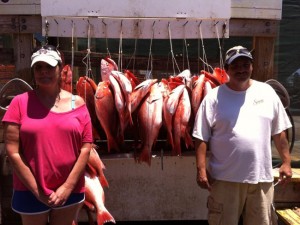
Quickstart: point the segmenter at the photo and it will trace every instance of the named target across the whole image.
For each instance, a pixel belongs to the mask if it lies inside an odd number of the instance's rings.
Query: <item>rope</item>
[[[170,27],[170,23],[168,23],[168,30],[170,45],[170,49],[172,60],[173,69],[174,75],[175,77],[175,64],[177,68],[180,73],[180,70],[177,63],[174,55],[172,43],[171,32]]]
[[[134,73],[135,69],[135,62],[136,56],[135,58],[136,54],[137,46],[137,41],[139,37],[138,30],[137,28],[136,30],[137,34],[136,35],[135,41],[133,54],[132,55],[127,65],[126,69],[128,69],[129,66],[131,62],[132,59],[133,61],[133,66],[132,70]],[[138,22],[136,26],[138,29]]]
[[[105,30],[104,28],[105,32],[105,36],[106,50],[109,57],[110,58],[111,58],[111,54],[110,54],[108,45],[107,30],[107,25],[102,19],[102,22],[105,26]]]
[[[92,72],[90,58],[91,51],[90,48],[90,24],[88,20],[88,35],[87,35],[88,37],[87,52],[86,56],[85,56],[82,61],[84,65],[85,63],[86,69],[86,75],[88,78],[92,77]],[[86,103],[86,95],[87,97],[86,90],[86,83],[88,82],[83,83],[85,84],[84,89],[84,96],[85,98],[84,99]],[[86,58],[86,62],[84,61]]]
[[[188,22],[188,21],[183,25],[184,27],[184,42],[185,46],[186,56],[188,67],[189,71],[190,70],[189,57],[188,53],[188,49],[186,40],[185,31],[185,27]],[[183,69],[185,69],[184,67]]]
[[[152,52],[152,44],[154,37],[154,26],[155,22],[154,20],[152,27],[152,36],[150,40],[149,54],[148,58],[147,69],[145,79],[149,79],[152,78],[153,61]],[[149,64],[151,69],[149,73]]]
[[[205,71],[209,71],[210,67],[213,71],[213,68],[207,63],[207,59],[204,43],[203,38],[202,31],[201,27],[202,21],[201,21],[198,26],[198,31],[200,38],[202,49],[202,53],[203,55],[201,59],[200,54],[200,44],[198,40],[198,60],[200,60],[203,64],[203,68]],[[198,70],[200,73],[200,68],[198,67],[199,68]],[[200,62],[197,64],[200,65]]]
[[[122,25],[123,21],[121,21],[120,37],[119,46],[119,50],[118,63],[118,67],[121,72],[122,70],[122,33],[123,35],[122,29]]]
[[[220,68],[224,68],[223,58],[222,53],[222,48],[221,46],[219,34],[217,25],[219,22],[219,21],[214,24],[217,36],[218,44],[219,48],[220,60]]]
[[[72,22],[72,30],[71,45],[71,69],[72,73],[71,84],[71,90],[73,94],[73,80],[74,64],[74,25],[75,27],[73,20]]]

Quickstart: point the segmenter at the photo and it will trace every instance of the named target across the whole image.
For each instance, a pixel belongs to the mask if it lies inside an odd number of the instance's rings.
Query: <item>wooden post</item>
[[[13,38],[15,49],[14,53],[15,65],[16,70],[15,71],[15,77],[21,78],[27,82],[29,82],[32,80],[31,75],[30,65],[31,59],[31,54],[33,43],[32,45],[33,39],[33,35],[31,34],[15,34],[14,33]]]
[[[263,82],[269,79],[276,79],[275,75],[274,74],[274,60],[275,42],[276,38],[274,37],[254,37],[253,39],[253,43],[254,53],[253,51],[254,59],[253,79],[255,79]]]

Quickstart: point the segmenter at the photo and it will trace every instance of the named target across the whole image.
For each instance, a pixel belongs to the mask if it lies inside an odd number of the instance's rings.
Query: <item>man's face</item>
[[[227,71],[226,71],[229,76],[231,81],[242,82],[249,80],[252,74],[253,68],[252,62],[249,58],[245,57],[240,57],[236,59],[228,66],[228,67]]]

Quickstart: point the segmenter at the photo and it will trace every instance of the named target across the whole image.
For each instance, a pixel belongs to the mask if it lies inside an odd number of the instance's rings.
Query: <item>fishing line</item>
[[[73,20],[72,21],[72,28],[71,32],[72,30],[71,43],[71,69],[72,73],[71,82],[71,90],[73,94],[73,79],[74,63],[74,28],[75,26]]]
[[[121,22],[120,33],[119,44],[119,48],[118,63],[118,67],[121,72],[122,70],[122,33],[123,35],[122,27],[123,19]]]
[[[186,31],[185,27],[188,22],[188,21],[183,25],[184,27],[184,41],[186,54],[186,58],[188,66],[189,71],[190,69],[189,59],[188,50],[188,45],[186,39],[185,32],[186,34],[185,29]],[[184,67],[183,70],[185,69]],[[184,59],[183,60],[184,62]]]
[[[102,23],[103,23],[105,27],[104,31],[105,29],[105,41],[107,54],[109,58],[111,58],[111,54],[110,54],[108,45],[107,30],[107,25],[102,18]]]
[[[133,66],[132,70],[134,73],[135,69],[135,61],[137,46],[137,41],[139,37],[138,28],[138,23],[137,21],[136,28],[136,33],[135,37],[136,35],[134,46],[134,50],[132,55],[127,65],[126,69],[128,69],[129,66],[131,62],[132,59],[133,61]]]
[[[219,34],[217,25],[219,22],[219,21],[214,24],[216,32],[218,43],[219,50],[220,60],[220,68],[224,68],[224,66],[222,54],[222,48],[221,46]]]
[[[207,62],[207,58],[206,54],[205,49],[203,38],[201,25],[202,23],[202,21],[201,21],[198,26],[198,35],[199,33],[202,49],[202,53],[203,55],[201,59],[200,54],[200,45],[199,43],[198,59],[199,61],[200,59],[203,63],[203,70],[206,70],[206,66],[207,66],[207,70],[209,66]],[[200,68],[198,70],[200,73]],[[200,63],[197,64],[200,65]],[[207,71],[209,71],[208,69]]]
[[[170,49],[171,53],[172,61],[174,76],[175,76],[176,72],[175,74],[176,71],[175,70],[175,64],[177,68],[180,73],[180,70],[176,61],[173,50],[172,40],[171,36],[170,21],[168,24],[168,30],[170,45]]]
[[[153,61],[152,52],[152,44],[154,37],[154,28],[155,22],[154,20],[152,27],[152,36],[150,40],[150,45],[149,50],[148,61],[147,66],[146,77],[144,78],[148,79],[152,78]],[[150,64],[150,68],[151,68],[149,73],[149,66]]]
[[[91,64],[90,59],[91,50],[90,49],[90,29],[91,25],[89,21],[88,22],[88,32],[87,37],[88,41],[87,46],[87,53],[85,57],[83,58],[82,62],[85,64],[86,68],[86,75],[87,79],[86,80],[92,76]],[[84,84],[84,91],[85,103],[86,101],[86,85],[87,81],[85,81]],[[86,58],[86,62],[84,61]]]

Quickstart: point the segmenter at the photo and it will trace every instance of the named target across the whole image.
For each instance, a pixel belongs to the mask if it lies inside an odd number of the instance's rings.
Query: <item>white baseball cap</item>
[[[44,46],[38,50],[33,53],[31,57],[32,62],[31,63],[31,68],[37,62],[41,61],[46,63],[54,67],[59,63],[62,63],[62,58],[61,60],[60,53],[54,48],[56,47],[52,46],[48,45],[49,46]]]

